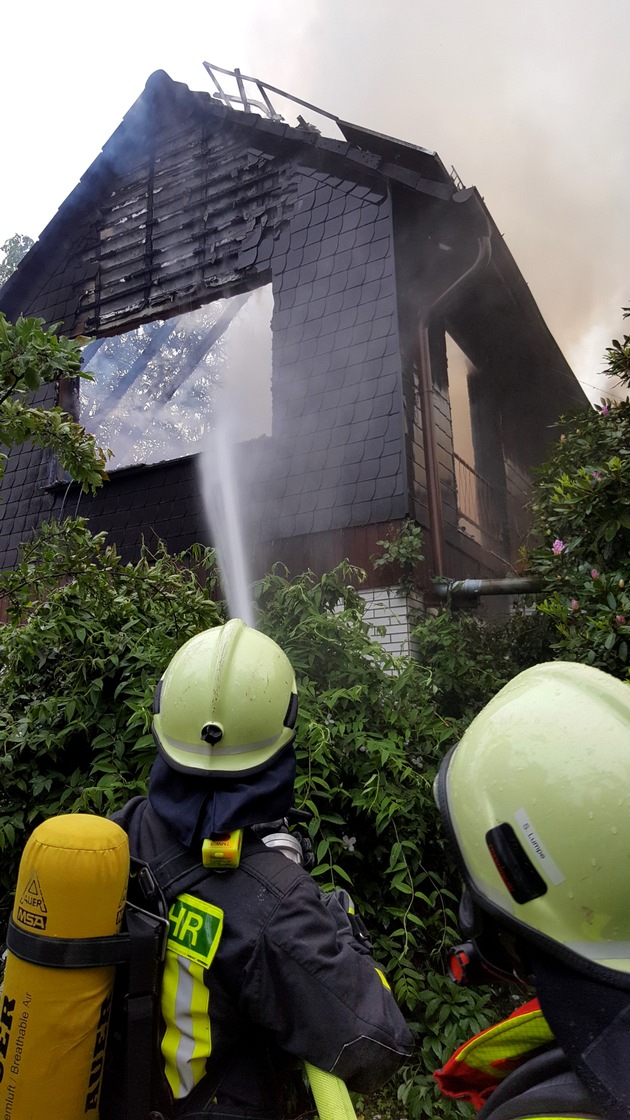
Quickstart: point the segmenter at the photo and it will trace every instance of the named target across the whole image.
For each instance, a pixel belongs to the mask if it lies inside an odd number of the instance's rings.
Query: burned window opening
[[[97,340],[86,347],[83,363],[94,379],[81,381],[79,403],[80,421],[100,445],[113,451],[109,470],[181,458],[201,450],[205,434],[214,428],[219,412],[229,402],[238,439],[245,440],[271,433],[271,322],[273,303],[270,283],[247,293],[213,301],[196,310],[165,320],[157,320],[125,333]]]

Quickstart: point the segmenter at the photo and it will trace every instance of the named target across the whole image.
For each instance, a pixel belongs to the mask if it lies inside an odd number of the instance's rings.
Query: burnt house
[[[24,313],[60,323],[65,334],[91,336],[85,359],[95,382],[62,391],[61,403],[114,452],[109,481],[95,497],[78,497],[45,454],[24,448],[9,461],[1,494],[0,564],[13,566],[20,542],[39,521],[79,510],[97,530],[105,529],[126,559],[138,555],[141,539],[162,538],[172,551],[209,539],[202,502],[199,460],[205,434],[215,423],[218,385],[232,390],[251,519],[253,573],[260,574],[276,559],[292,570],[325,570],[346,557],[368,571],[367,591],[379,601],[391,576],[370,566],[377,542],[409,516],[422,526],[425,540],[425,579],[500,576],[511,568],[526,533],[530,471],[546,454],[553,421],[564,411],[587,403],[477,189],[464,189],[434,153],[337,119],[339,139],[331,139],[300,117],[296,128],[276,119],[261,82],[262,113],[243,94],[240,100],[195,92],[158,71],[0,294],[0,307],[10,319]]]

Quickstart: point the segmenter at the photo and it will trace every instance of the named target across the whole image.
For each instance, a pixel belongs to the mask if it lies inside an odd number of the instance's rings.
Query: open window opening
[[[81,379],[79,393],[80,421],[101,445],[114,453],[108,470],[176,459],[200,451],[205,433],[213,429],[225,398],[229,397],[238,440],[244,441],[271,434],[272,318],[273,302],[271,283],[253,291],[212,302],[200,308],[166,320],[156,320],[131,331],[89,343],[84,353],[84,367],[93,375],[91,382]]]
[[[505,538],[505,473],[501,432],[500,405],[492,397],[488,379],[450,335],[446,333],[446,347],[457,499],[458,525],[460,530],[483,546],[496,547]]]

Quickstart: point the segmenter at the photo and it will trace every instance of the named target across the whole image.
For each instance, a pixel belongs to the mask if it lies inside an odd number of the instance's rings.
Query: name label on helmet
[[[520,834],[528,845],[533,855],[549,881],[554,885],[558,885],[564,881],[565,877],[547,852],[534,829],[530,818],[525,809],[520,809],[515,814],[515,818],[519,826]]]
[[[223,926],[223,910],[191,895],[182,894],[175,900],[169,912],[169,933],[167,948],[178,955],[200,964],[205,968],[209,967],[220,942]]]

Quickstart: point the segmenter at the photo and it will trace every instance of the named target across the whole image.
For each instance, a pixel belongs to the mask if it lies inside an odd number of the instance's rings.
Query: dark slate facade
[[[157,73],[0,295],[0,308],[11,318],[23,312],[61,323],[66,334],[111,335],[271,282],[273,290],[273,430],[246,448],[246,486],[256,524],[255,562],[259,571],[278,558],[292,567],[324,568],[346,557],[364,566],[388,527],[412,514],[425,528],[428,537],[444,534],[450,576],[497,572],[516,550],[507,515],[502,524],[503,556],[459,532],[444,330],[463,339],[480,368],[503,371],[503,391],[497,373],[484,376],[485,410],[495,414],[495,459],[512,467],[495,476],[504,493],[542,454],[540,389],[545,389],[545,432],[551,416],[585,400],[540,317],[529,291],[476,193],[459,191],[435,155],[340,122],[345,143],[226,107]],[[106,529],[127,559],[137,556],[141,540],[163,539],[173,551],[206,540],[194,457],[116,472],[94,498],[54,480],[54,468],[41,453],[25,449],[11,458],[2,489],[0,565],[14,565],[20,540],[42,519],[79,510],[98,529]],[[429,330],[431,409],[421,399],[418,325],[434,306]],[[496,246],[483,270],[473,265],[482,238]],[[439,517],[433,511],[426,471],[437,470]],[[427,423],[436,452],[433,468],[427,457]],[[515,395],[525,424],[520,428],[509,399]],[[456,295],[446,304],[439,298],[451,285]]]

